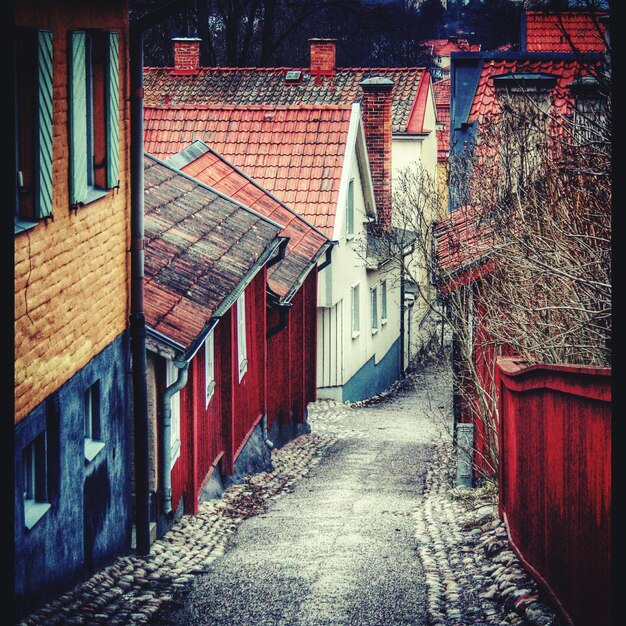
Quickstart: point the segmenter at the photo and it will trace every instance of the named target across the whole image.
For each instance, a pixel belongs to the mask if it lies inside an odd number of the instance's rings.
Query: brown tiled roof
[[[167,163],[180,169],[184,172],[260,213],[283,226],[280,235],[289,238],[284,259],[268,269],[268,285],[284,302],[289,300],[330,242],[327,237],[263,188],[260,184],[246,175],[204,143],[199,141],[167,160]]]
[[[351,113],[350,106],[218,106],[198,105],[163,108],[145,107],[144,112],[144,144],[146,151],[163,158],[173,155],[196,140],[202,141],[319,229],[328,237],[332,236]]]
[[[446,217],[439,220],[434,224],[435,252],[436,261],[442,278],[439,288],[443,293],[452,291],[489,271],[490,265],[488,254],[494,243],[494,233],[488,222],[484,224],[482,210],[469,206],[464,206],[450,213]]]
[[[571,52],[575,50],[579,52],[604,52],[605,48],[604,37],[605,25],[597,19],[604,14],[600,13],[578,12],[556,12],[526,11],[526,52]]]
[[[423,111],[415,110],[414,104],[422,78],[430,76],[424,68],[338,68],[333,75],[312,76],[307,68],[202,68],[197,75],[174,75],[171,68],[148,67],[144,69],[144,105],[149,106],[160,106],[169,104],[204,105],[212,104],[241,105],[348,105],[361,100],[362,94],[360,83],[367,78],[378,76],[391,79],[395,84],[392,101],[393,133],[404,133],[417,124],[413,116],[423,117]],[[286,80],[287,72],[300,72],[300,79],[294,82]]]
[[[223,314],[232,304],[245,284],[258,272],[282,240],[278,235],[281,227],[266,218],[159,161],[150,155],[144,157],[145,221],[145,313],[147,326],[175,343],[188,352],[201,336],[211,318]]]
[[[419,42],[421,46],[431,48],[433,55],[440,56],[450,56],[452,52],[478,52],[481,48],[480,44],[471,44],[465,39],[449,40],[451,39],[432,39]]]

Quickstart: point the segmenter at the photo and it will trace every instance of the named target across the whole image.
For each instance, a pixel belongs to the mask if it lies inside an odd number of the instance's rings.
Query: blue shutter
[[[36,198],[36,209],[38,218],[49,217],[52,213],[52,161],[53,131],[52,127],[53,103],[52,93],[53,89],[52,76],[53,67],[52,58],[53,53],[52,40],[52,31],[39,31],[38,36],[38,93],[37,97],[38,115],[38,128],[36,164],[38,183],[38,190]]]
[[[87,105],[86,96],[85,34],[86,33],[78,31],[71,34],[71,50],[69,83],[70,127],[70,204],[74,206],[85,201],[87,194],[87,136],[86,109]]]
[[[115,32],[108,32],[108,46],[107,83],[108,87],[107,102],[107,188],[114,188],[119,186],[119,68],[119,34]]]

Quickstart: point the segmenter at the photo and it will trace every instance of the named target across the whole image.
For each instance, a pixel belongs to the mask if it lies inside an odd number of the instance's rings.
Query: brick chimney
[[[313,38],[309,39],[310,47],[310,73],[315,76],[330,75],[334,75],[336,70],[336,39],[329,39]]]
[[[198,74],[200,67],[200,45],[201,39],[197,38],[180,38],[172,38],[174,49],[174,67],[171,74],[185,75]]]
[[[362,105],[362,114],[377,211],[377,224],[384,231],[390,231],[392,226],[391,204],[391,155],[392,133],[392,97],[394,82],[388,78],[380,77],[374,77],[363,80],[360,84],[363,92]]]

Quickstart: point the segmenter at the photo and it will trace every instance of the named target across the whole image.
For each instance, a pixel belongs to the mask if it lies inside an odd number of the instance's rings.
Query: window
[[[386,280],[381,282],[381,324],[383,325],[387,323],[387,287]]]
[[[32,441],[24,447],[22,452],[23,476],[25,527],[30,530],[43,516],[49,510],[50,505],[47,501],[47,471],[46,448],[46,434],[44,430]]]
[[[36,224],[36,220],[48,217],[52,215],[52,76],[52,33],[48,31],[36,31],[28,29],[18,29],[15,43],[16,49],[16,58],[19,63],[15,86],[17,191],[15,222],[15,232],[21,232]]]
[[[351,179],[348,184],[347,203],[346,207],[347,217],[347,226],[346,231],[348,236],[353,235],[354,233],[354,181],[355,180]]]
[[[81,206],[106,194],[106,190],[119,186],[119,33],[100,31],[76,31],[71,34],[69,87],[70,115],[70,203],[72,207]]]
[[[86,462],[91,462],[104,446],[101,436],[100,411],[100,394],[99,383],[96,382],[84,392],[84,453]]]
[[[243,292],[237,301],[237,339],[238,353],[239,375],[239,382],[247,370],[247,348],[246,331],[245,292]]]
[[[205,342],[205,406],[208,407],[209,402],[213,395],[215,387],[214,364],[214,334],[212,331],[208,336]]]
[[[353,339],[359,336],[360,332],[360,301],[359,303],[360,294],[359,283],[353,285],[351,289],[351,307],[352,329],[352,337]]]
[[[170,439],[170,460],[171,458],[170,469],[171,469],[180,455],[181,441],[180,408],[180,392],[178,392],[170,398],[171,416]],[[166,387],[168,387],[178,380],[180,371],[171,360],[167,360],[166,365]]]
[[[378,333],[378,291],[376,287],[371,289],[371,326],[372,334]]]

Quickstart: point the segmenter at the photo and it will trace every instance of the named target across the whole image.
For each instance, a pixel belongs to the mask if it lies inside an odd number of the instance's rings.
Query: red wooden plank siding
[[[220,321],[221,331],[218,344],[216,341],[216,350],[222,353],[221,387],[220,391],[221,415],[219,420],[221,424],[221,431],[223,436],[224,454],[222,465],[222,471],[226,474],[232,474],[234,470],[234,419],[233,419],[235,403],[234,389],[236,384],[237,370],[236,316],[233,311],[236,306],[232,306]]]
[[[309,274],[304,282],[305,296],[305,339],[304,350],[305,386],[306,390],[305,405],[316,400],[316,366],[317,362],[316,355],[317,329],[317,268],[314,268]]]
[[[219,459],[225,450],[225,439],[223,430],[221,389],[224,371],[229,371],[224,362],[229,362],[231,357],[230,353],[224,353],[221,348],[222,344],[222,332],[225,325],[219,322],[214,330],[214,371],[215,385],[214,392],[207,407],[205,400],[205,355],[203,347],[195,358],[199,360],[196,401],[198,417],[196,459],[196,501],[203,484],[210,476]]]
[[[290,411],[290,397],[289,346],[290,329],[288,321],[284,328],[270,337],[268,341],[267,368],[267,380],[268,428],[272,425],[277,417],[283,423],[289,423],[291,418]],[[280,316],[278,307],[271,307],[268,312],[268,330],[278,325],[280,320]]]
[[[247,370],[242,379],[238,381],[236,324],[234,328],[233,337],[234,368],[235,372],[233,394],[235,404],[233,413],[234,437],[232,451],[235,459],[255,426],[266,411],[265,403],[266,297],[265,287],[266,283],[266,272],[265,267],[253,280],[246,289],[245,301],[246,307]]]
[[[566,620],[578,626],[606,626],[610,625],[611,511],[611,389],[610,369],[568,366],[522,367],[512,358],[500,358],[498,362],[498,393],[500,416],[500,512],[507,525],[512,545],[524,562],[555,600]]]
[[[292,418],[296,424],[303,422],[304,400],[304,328],[304,289],[301,287],[293,298],[289,318],[291,345],[290,363],[291,377],[291,398]]]

